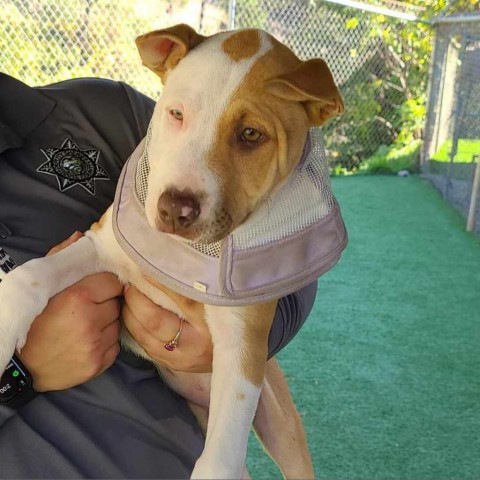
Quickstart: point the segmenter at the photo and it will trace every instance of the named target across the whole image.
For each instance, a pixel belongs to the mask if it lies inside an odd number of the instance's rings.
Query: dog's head
[[[244,221],[256,208],[292,171],[300,160],[309,128],[322,123],[343,111],[343,103],[327,64],[319,58],[301,62],[290,50],[264,31],[252,29],[220,33],[209,37],[202,36],[186,25],[178,25],[171,28],[152,32],[137,38],[137,45],[144,64],[160,76],[165,87],[153,114],[151,139],[148,147],[150,170],[145,208],[149,225],[163,232],[172,233],[196,242],[209,243],[223,238]]]

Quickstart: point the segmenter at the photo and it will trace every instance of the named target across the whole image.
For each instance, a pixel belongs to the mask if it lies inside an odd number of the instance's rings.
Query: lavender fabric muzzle
[[[170,234],[162,233],[150,227],[145,216],[144,204],[148,187],[148,150],[150,131],[125,164],[117,188],[113,209],[113,228],[117,241],[125,252],[140,268],[142,272],[178,293],[203,303],[218,305],[246,305],[273,300],[296,291],[310,283],[329,270],[336,264],[347,243],[347,234],[340,210],[331,190],[321,131],[316,128],[310,130],[301,160],[292,174],[273,195],[242,224],[221,241],[209,244],[195,243]]]

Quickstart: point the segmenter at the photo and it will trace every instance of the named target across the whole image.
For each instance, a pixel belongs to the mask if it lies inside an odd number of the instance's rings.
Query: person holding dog
[[[131,334],[152,358],[172,369],[195,372],[210,371],[212,350],[209,333],[184,322],[180,332],[178,317],[156,306],[133,287],[125,289],[110,273],[100,273],[86,278],[52,298],[45,310],[35,321],[19,359],[30,373],[33,383],[32,393],[23,406],[0,405],[0,471],[3,478],[113,478],[187,478],[203,448],[203,436],[185,401],[167,387],[151,364],[121,349],[118,342],[120,316]],[[155,103],[124,83],[97,79],[72,80],[40,88],[32,88],[4,74],[0,74],[0,275],[31,259],[59,249],[78,238],[112,201],[118,176],[125,161],[145,134]],[[310,312],[316,295],[316,282],[298,292],[280,300],[269,340],[270,355],[274,355],[294,337]],[[175,339],[172,350],[164,348]]]

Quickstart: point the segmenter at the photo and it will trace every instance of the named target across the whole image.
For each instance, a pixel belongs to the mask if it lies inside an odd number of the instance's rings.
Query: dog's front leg
[[[206,318],[213,341],[213,366],[210,399],[210,408],[205,448],[192,473],[192,478],[238,479],[242,477],[246,456],[248,437],[257,406],[264,378],[268,349],[268,336],[275,311],[276,301],[265,304],[243,307],[206,307]]]
[[[93,241],[90,237],[86,236],[54,255],[32,260],[18,267],[7,275],[0,285],[0,375],[2,374],[14,352],[15,348],[20,349],[24,346],[28,332],[33,321],[44,309],[51,297],[86,276],[99,271],[98,255]]]
[[[267,364],[266,375],[253,426],[256,434],[262,443],[265,449],[280,468],[284,478],[305,480],[314,478],[314,471],[301,418],[295,406],[285,377],[276,360],[272,357]]]

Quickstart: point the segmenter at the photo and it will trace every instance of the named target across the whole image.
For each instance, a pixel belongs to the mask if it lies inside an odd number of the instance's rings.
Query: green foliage
[[[381,42],[381,46],[370,60],[359,67],[355,74],[342,87],[347,108],[343,116],[326,127],[327,146],[334,161],[332,171],[357,171],[366,159],[368,165],[361,170],[394,170],[404,164],[409,165],[410,159],[402,154],[396,159],[396,152],[401,152],[410,144],[417,145],[424,125],[426,112],[425,106],[429,64],[433,46],[433,31],[430,25],[421,21],[408,22],[357,10],[344,10],[352,15],[345,21],[345,30],[352,32],[367,21],[369,28],[369,37],[361,39],[360,44],[350,52],[354,57],[366,44],[374,45],[376,41]],[[411,5],[424,8],[420,15],[425,19],[430,19],[442,12],[450,4],[446,11],[449,15],[461,12],[480,12],[480,0],[458,0],[451,2],[444,0],[411,0]],[[382,160],[379,156],[379,152],[393,156]],[[387,151],[385,145],[392,145]],[[374,2],[383,6],[382,1]]]
[[[406,2],[415,6],[426,8],[422,17],[429,19],[441,13],[450,15],[458,13],[478,12],[480,8],[480,0],[456,0],[452,1],[448,0],[406,0]]]
[[[384,16],[333,5],[329,8],[341,14],[345,21],[342,35],[358,36],[358,42],[350,48],[351,64],[356,64],[355,72],[340,85],[346,106],[345,114],[325,126],[326,145],[333,162],[331,166],[334,171],[357,171],[364,160],[372,157],[382,145],[389,145],[396,143],[394,150],[401,149],[406,144],[420,138],[425,118],[425,104],[429,62],[431,54],[433,37],[431,27],[421,22],[407,22]]]
[[[424,125],[426,113],[426,107],[425,103],[426,97],[424,93],[415,98],[407,99],[400,108],[401,122],[401,128],[397,137],[396,142],[401,144],[405,144],[420,138]]]
[[[457,152],[454,157],[453,161],[457,163],[471,163],[477,155],[480,155],[480,140],[464,139],[459,139],[457,146]],[[451,160],[452,140],[447,140],[431,158],[431,160],[442,162],[450,162]]]
[[[379,35],[386,47],[389,71],[380,82],[380,86],[384,91],[384,97],[387,108],[383,108],[381,117],[389,121],[391,128],[389,132],[391,136],[390,140],[400,143],[392,148],[392,152],[403,148],[404,143],[412,141],[419,138],[425,117],[425,96],[428,74],[428,66],[432,45],[431,31],[423,23],[404,23],[381,16],[375,16],[372,22],[371,35]],[[372,129],[381,127],[378,121],[372,124]],[[387,166],[393,163],[387,160]]]
[[[422,94],[419,98],[406,100],[401,106],[399,110],[401,126],[397,137],[393,143],[389,145],[382,145],[368,158],[359,166],[360,173],[377,174],[395,174],[402,170],[407,170],[411,172],[417,172],[419,169],[419,158],[421,142],[420,136],[424,123],[424,119],[426,111],[424,102],[425,96]]]
[[[421,141],[418,139],[406,145],[393,144],[389,146],[383,145],[379,147],[375,154],[363,162],[360,167],[359,171],[363,173],[374,174],[395,174],[402,170],[407,170],[413,173],[418,171],[418,163]]]

